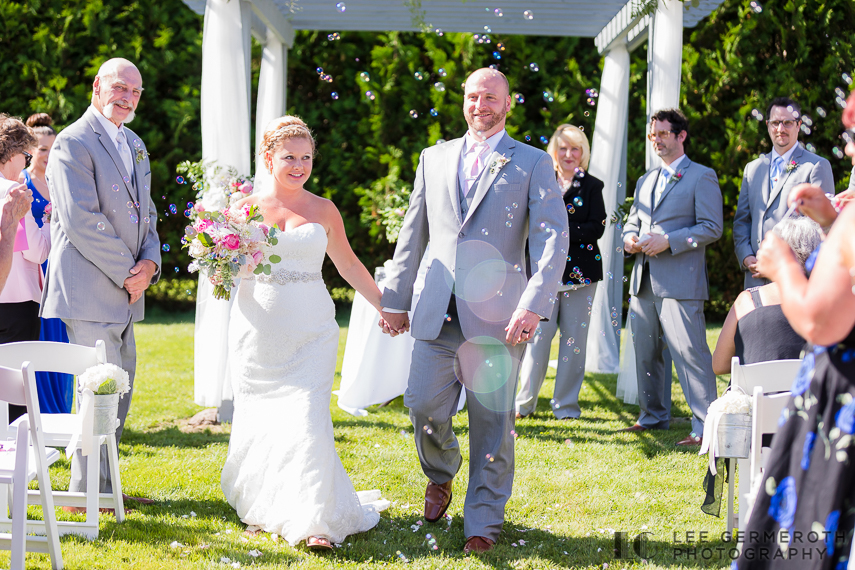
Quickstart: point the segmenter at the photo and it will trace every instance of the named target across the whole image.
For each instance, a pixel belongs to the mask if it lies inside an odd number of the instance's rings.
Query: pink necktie
[[[489,149],[489,145],[485,142],[475,143],[472,147],[471,152],[475,153],[475,160],[472,164],[469,177],[467,177],[466,184],[466,194],[468,194],[472,186],[483,168],[482,159],[485,153]]]

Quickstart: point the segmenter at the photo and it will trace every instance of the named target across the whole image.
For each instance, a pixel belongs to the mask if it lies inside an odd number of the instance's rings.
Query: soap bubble
[[[543,98],[545,102],[553,102],[554,98],[552,94],[548,91],[543,91]]]
[[[338,100],[339,98],[339,94],[336,92],[332,92],[331,94],[331,98],[334,100]]]
[[[424,75],[422,72],[418,71],[414,73],[414,78],[419,81],[423,80],[424,76]]]
[[[101,221],[96,224],[96,226],[99,231],[103,231],[106,229],[106,225],[105,223]]]
[[[548,141],[547,137],[543,136],[541,136],[540,139],[541,143],[544,144],[548,144]]]
[[[429,112],[431,116],[435,117],[438,116],[439,112],[434,108],[431,108]]]
[[[525,10],[523,13],[524,18],[527,20],[532,20],[534,16],[533,17],[533,12],[530,10]]]
[[[367,82],[370,81],[370,74],[367,72],[361,72],[359,77],[363,82]]]
[[[435,90],[439,92],[443,92],[447,89],[446,88],[443,82],[436,82],[434,85]]]
[[[503,12],[501,8],[497,8],[494,10],[494,14],[498,17],[502,17],[503,16]]]
[[[755,0],[751,0],[750,5],[751,9],[756,13],[761,13],[763,9],[761,4]]]
[[[365,94],[368,99],[373,101],[376,98],[372,91],[367,91],[366,94]]]
[[[339,13],[344,13],[346,10],[346,6],[344,2],[340,2],[336,4],[336,8]]]
[[[409,114],[412,119],[416,119],[419,116],[417,111],[415,110],[411,110],[410,109]]]
[[[162,251],[167,252],[171,251],[170,250],[170,245],[168,244],[163,244],[162,247]]]
[[[338,33],[332,33],[327,36],[329,41],[335,41],[340,40],[340,34]]]
[[[521,104],[525,103],[525,98],[522,94],[518,93],[514,94],[514,99],[517,104]]]
[[[441,77],[446,77],[447,75],[447,71],[443,68],[439,68],[437,72],[437,74]]]
[[[530,70],[534,72],[538,72],[539,71],[539,67],[537,63],[532,62],[529,65]]]
[[[492,55],[494,59],[499,60],[503,59],[499,51],[494,51]]]

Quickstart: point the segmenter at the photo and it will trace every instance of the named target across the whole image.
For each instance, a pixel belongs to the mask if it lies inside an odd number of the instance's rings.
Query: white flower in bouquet
[[[213,188],[205,192],[202,196],[201,202],[202,206],[206,211],[213,212],[224,210],[229,204],[229,198],[224,194],[220,188]]]
[[[88,368],[83,373],[78,376],[78,382],[80,389],[88,389],[97,395],[119,394],[121,396],[129,392],[130,388],[129,377],[128,373],[123,369],[113,364],[105,363]]]

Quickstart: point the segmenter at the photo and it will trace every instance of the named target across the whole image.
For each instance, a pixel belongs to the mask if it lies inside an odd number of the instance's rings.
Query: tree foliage
[[[299,31],[288,57],[288,111],[307,120],[319,143],[315,168],[307,188],[334,201],[342,213],[353,248],[368,268],[381,264],[393,251],[380,220],[396,209],[394,198],[410,189],[421,150],[441,139],[453,139],[465,133],[461,85],[470,70],[494,64],[509,77],[512,92],[525,100],[515,101],[507,123],[510,135],[541,148],[558,123],[570,122],[592,132],[597,107],[588,103],[586,89],[599,88],[602,60],[590,38],[563,38],[465,34],[340,32],[330,31]],[[76,120],[89,104],[92,80],[101,62],[118,55],[138,63],[146,88],[132,128],[140,134],[152,155],[153,193],[161,213],[158,231],[171,250],[164,253],[164,269],[184,275],[188,260],[178,247],[185,220],[180,214],[193,198],[191,186],[175,183],[175,167],[180,161],[201,159],[200,94],[202,20],[179,0],[6,0],[0,3],[0,111],[22,116],[41,111],[51,113],[60,128]],[[758,14],[747,0],[729,0],[695,28],[684,31],[681,105],[690,118],[691,132],[688,155],[718,172],[725,203],[725,235],[708,250],[713,312],[721,315],[741,288],[742,278],[733,253],[731,225],[744,164],[771,148],[764,124],[751,115],[754,108],[765,114],[767,102],[776,95],[790,95],[800,101],[813,122],[812,133],[801,137],[832,162],[839,190],[848,182],[848,162],[836,158],[832,148],[840,148],[840,107],[835,104],[835,87],[849,92],[842,73],[853,74],[855,4],[850,0],[769,0]],[[631,55],[628,194],[644,171],[646,119],[646,51],[643,46]],[[260,45],[253,43],[253,90],[257,84]],[[325,271],[331,288],[345,285],[332,271]],[[317,69],[332,77],[332,83],[323,80]]]

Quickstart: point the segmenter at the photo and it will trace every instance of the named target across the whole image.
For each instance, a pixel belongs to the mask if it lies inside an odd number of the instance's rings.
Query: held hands
[[[629,235],[624,241],[624,248],[627,254],[635,254],[641,252],[641,245],[638,243],[639,239],[637,235]]]
[[[383,311],[381,311],[381,318],[378,324],[385,334],[388,334],[392,337],[402,334],[410,330],[410,326],[408,313],[394,313]]]
[[[660,234],[648,234],[648,238],[641,245],[641,251],[648,256],[655,256],[664,251],[670,248],[670,244],[668,238]]]
[[[541,319],[540,316],[533,312],[525,309],[519,308],[513,314],[508,325],[505,329],[507,332],[506,337],[506,341],[513,346],[528,340],[533,337]]]
[[[746,257],[743,261],[743,265],[751,272],[752,277],[757,278],[767,278],[758,270],[757,263],[758,261],[756,256],[751,255]]]
[[[773,281],[779,280],[780,273],[789,265],[798,263],[789,245],[774,233],[770,231],[766,235],[762,243],[757,256],[756,268],[757,274]]]
[[[152,276],[156,273],[157,268],[154,262],[147,259],[138,261],[130,270],[131,277],[126,278],[124,282],[124,287],[128,292],[130,296],[129,304],[134,304],[143,296],[144,292],[150,284]]]

